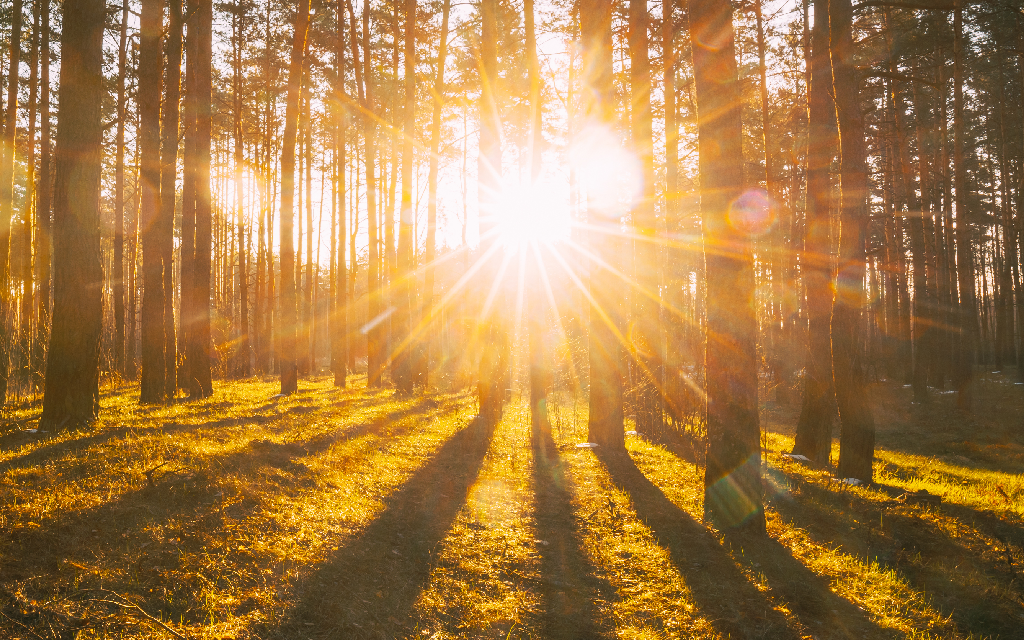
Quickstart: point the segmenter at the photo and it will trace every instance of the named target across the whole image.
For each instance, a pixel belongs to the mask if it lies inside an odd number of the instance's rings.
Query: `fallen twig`
[[[155,623],[179,640],[189,640],[187,636],[182,634],[170,627],[162,621],[144,610],[137,604],[116,592],[101,588],[92,590],[110,594],[121,600],[121,602],[107,599],[90,599],[97,602],[102,602],[119,606],[129,609],[133,609],[139,612],[142,616]]]
[[[159,469],[169,464],[169,461],[166,461],[144,472],[145,477],[146,476],[149,486],[155,488],[154,473]]]

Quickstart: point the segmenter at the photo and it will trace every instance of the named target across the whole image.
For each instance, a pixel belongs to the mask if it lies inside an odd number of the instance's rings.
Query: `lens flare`
[[[729,225],[738,232],[748,236],[760,236],[770,230],[774,222],[774,216],[770,201],[765,191],[760,189],[749,189],[731,203],[728,214]]]

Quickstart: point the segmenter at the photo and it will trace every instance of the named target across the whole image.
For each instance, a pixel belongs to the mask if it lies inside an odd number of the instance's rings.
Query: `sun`
[[[501,243],[508,252],[518,252],[532,244],[553,244],[568,238],[571,224],[571,215],[568,204],[568,195],[553,189],[549,183],[536,183],[529,186],[515,184],[505,186],[495,208],[498,236]]]

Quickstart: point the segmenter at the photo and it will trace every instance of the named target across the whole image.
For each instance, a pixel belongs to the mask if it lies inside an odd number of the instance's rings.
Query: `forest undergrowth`
[[[700,449],[681,436],[658,444],[628,435],[626,456],[575,446],[586,439],[586,406],[559,395],[551,402],[552,437],[532,444],[525,403],[515,400],[493,429],[474,419],[476,401],[467,393],[435,393],[398,399],[391,390],[367,391],[363,377],[341,392],[327,378],[301,381],[298,394],[276,398],[276,380],[221,383],[210,400],[149,407],[137,405],[138,387],[107,388],[99,424],[87,431],[58,434],[37,431],[39,408],[29,405],[9,415],[0,437],[0,635],[9,638],[612,638],[1014,638],[1024,624],[1024,387],[1003,374],[988,374],[977,381],[975,414],[957,413],[954,396],[932,389],[930,403],[912,406],[909,387],[883,382],[872,387],[878,430],[875,485],[855,488],[788,459],[797,408],[764,403],[768,539],[726,538],[703,524]],[[904,496],[922,489],[943,498],[939,506]]]

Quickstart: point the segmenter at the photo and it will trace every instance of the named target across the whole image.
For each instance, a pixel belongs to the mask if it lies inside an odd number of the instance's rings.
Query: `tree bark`
[[[649,19],[646,0],[629,0],[630,89],[631,97],[630,119],[633,151],[640,160],[642,181],[641,196],[632,211],[632,225],[637,238],[632,242],[635,275],[638,288],[631,297],[634,328],[630,345],[635,384],[635,427],[638,432],[652,437],[660,435],[663,427],[663,410],[661,390],[661,363],[658,356],[661,342],[660,289],[658,276],[657,219],[655,209],[654,159],[651,102],[651,78],[648,46]]]
[[[541,274],[541,255],[542,243],[531,242],[529,246],[521,249],[534,254],[526,256],[529,282],[526,293],[527,301],[530,403],[531,411],[531,433],[536,443],[543,443],[550,440],[550,425],[547,414],[547,380],[549,376],[544,353],[544,323],[547,286]],[[534,189],[541,169],[543,136],[542,129],[543,109],[541,91],[540,67],[537,53],[534,0],[524,0],[526,49],[529,89],[530,128],[529,147],[529,167],[530,185]]]
[[[124,157],[125,153],[124,146],[126,106],[127,42],[128,2],[123,0],[122,5],[118,58],[117,103],[117,120],[115,140],[114,237],[113,291],[114,313],[114,368],[119,376],[125,377],[125,314],[124,299],[125,295],[124,278]]]
[[[49,339],[50,313],[51,201],[50,93],[49,89],[50,75],[50,15],[50,0],[39,0],[41,17],[40,117],[40,166],[37,191],[36,212],[37,235],[36,258],[38,289],[37,302],[37,330],[34,354],[37,387],[42,388],[44,377],[46,345]]]
[[[831,328],[834,384],[841,425],[838,473],[840,478],[854,477],[866,483],[871,482],[875,431],[864,375],[864,357],[862,335],[863,320],[862,313],[866,306],[864,283],[866,257],[865,252],[868,223],[867,199],[869,190],[863,115],[860,100],[860,76],[852,61],[855,53],[852,35],[852,8],[850,0],[829,0],[829,17],[832,47],[831,52],[837,120],[840,135],[841,177],[841,226],[839,250],[839,266],[835,289],[837,293]]]
[[[416,61],[416,0],[405,0],[405,43],[404,66],[405,102],[403,110],[403,142],[401,168],[402,183],[397,254],[398,272],[394,285],[396,314],[393,322],[392,369],[397,392],[411,395],[415,381],[413,367],[415,348],[411,331],[414,294],[411,284],[414,269],[413,244],[414,217],[413,200],[414,189],[413,178],[416,95],[415,65]]]
[[[830,328],[832,312],[830,215],[831,200],[830,168],[836,144],[836,113],[830,93],[832,82],[829,54],[828,0],[814,0],[814,20],[811,36],[811,50],[808,62],[810,69],[810,85],[808,89],[808,152],[804,274],[807,295],[808,347],[802,406],[797,428],[793,453],[803,455],[819,465],[829,465],[831,446],[833,385]]]
[[[177,372],[178,366],[177,353],[178,349],[174,313],[174,229],[179,141],[181,74],[181,62],[183,46],[183,25],[182,0],[168,0],[169,19],[165,47],[165,62],[164,75],[165,97],[161,113],[162,124],[160,158],[160,189],[162,195],[157,230],[157,240],[163,267],[162,275],[163,289],[163,330],[164,392],[168,398],[174,397],[178,388]]]
[[[242,64],[242,41],[245,35],[244,12],[244,5],[239,2],[234,6],[233,25],[233,47],[234,51],[233,70],[233,100],[234,167],[238,253],[239,325],[239,337],[237,363],[237,374],[242,377],[251,376],[251,356],[249,314],[247,252],[246,242],[244,166],[243,131]]]
[[[332,295],[329,328],[331,339],[331,369],[334,374],[334,387],[346,388],[348,349],[348,311],[346,267],[346,209],[345,205],[346,187],[345,175],[346,163],[347,104],[348,98],[345,93],[344,81],[345,21],[344,5],[339,1],[336,8],[335,73],[334,91],[337,101],[335,108],[334,136],[335,152],[334,164],[335,178],[335,191],[332,203],[332,219],[337,222],[337,229],[332,228]]]
[[[731,8],[729,0],[690,0],[689,17],[697,107],[701,213],[703,217],[707,271],[707,329],[709,338],[706,359],[707,421],[707,446],[704,506],[705,518],[722,530],[764,533],[765,527],[761,473],[757,395],[756,319],[754,305],[754,277],[751,238],[730,221],[729,208],[743,188],[742,124]]]
[[[163,313],[166,305],[171,302],[164,289],[163,274],[164,265],[160,244],[158,221],[161,207],[160,188],[160,35],[162,16],[162,0],[144,0],[141,8],[137,99],[140,124],[140,184],[141,198],[139,214],[143,254],[143,295],[141,313],[141,366],[140,403],[155,403],[163,401],[166,395],[165,378]]]
[[[183,336],[185,356],[183,370],[185,377],[180,381],[194,400],[212,396],[210,316],[211,299],[212,219],[210,176],[212,119],[212,0],[196,0],[189,8],[188,36],[186,40],[187,74],[191,71],[192,81],[188,83],[189,99],[192,112],[186,126],[186,180],[191,180],[192,186],[184,191],[185,206],[194,210],[194,226],[190,243],[183,242],[182,253],[190,253],[188,278],[182,276],[183,300],[188,289],[188,311],[183,313],[186,330]]]
[[[963,65],[965,32],[963,26],[963,0],[955,0],[953,32],[954,40],[954,106],[953,110],[954,124],[954,188],[955,192],[957,276],[960,296],[960,324],[961,330],[955,376],[955,385],[958,392],[958,406],[963,410],[971,411],[973,370],[978,344],[977,300],[975,293],[974,262],[971,234],[972,225],[967,207],[967,193],[966,170],[964,159],[964,99],[963,94],[964,80]]]
[[[62,13],[61,62],[53,207],[54,221],[54,303],[41,426],[48,429],[68,429],[91,423],[97,418],[99,407],[99,350],[102,325],[102,295],[103,279],[100,244],[100,208],[102,124],[101,111],[104,89],[102,70],[102,51],[105,5],[102,0],[65,0]]]
[[[445,98],[444,69],[447,57],[447,46],[451,0],[444,0],[442,7],[442,20],[434,88],[434,100],[432,113],[430,150],[428,174],[428,195],[427,232],[425,252],[425,265],[423,315],[425,319],[432,319],[434,312],[433,303],[435,272],[437,213],[438,170],[441,129],[441,113]],[[425,347],[422,356],[422,385],[427,388],[429,381],[429,371],[433,332],[428,331],[425,341]]]
[[[11,11],[12,20],[9,44],[9,57],[7,95],[0,159],[0,404],[6,402],[9,379],[11,337],[7,325],[11,307],[10,288],[11,229],[14,207],[14,189],[15,143],[17,123],[17,114],[23,5],[22,0],[13,0]]]
[[[480,129],[478,171],[478,190],[482,260],[491,257],[497,241],[496,208],[501,188],[502,172],[501,126],[497,103],[498,65],[497,0],[481,0],[481,26],[479,70],[481,84],[480,103]],[[505,380],[508,363],[508,339],[500,312],[491,311],[481,315],[483,326],[480,339],[483,349],[478,375],[478,393],[481,417],[492,423],[500,418],[504,403]],[[495,266],[496,260],[488,260],[481,270],[482,283],[487,294],[482,294],[481,299],[491,300],[490,289],[495,288],[500,299],[500,274]]]
[[[296,319],[297,303],[293,245],[295,149],[302,81],[303,62],[309,17],[309,0],[302,0],[295,6],[296,10],[288,75],[287,97],[284,129],[282,141],[281,172],[280,238],[280,310],[278,354],[281,382],[281,393],[290,394],[297,391],[296,334]]]

